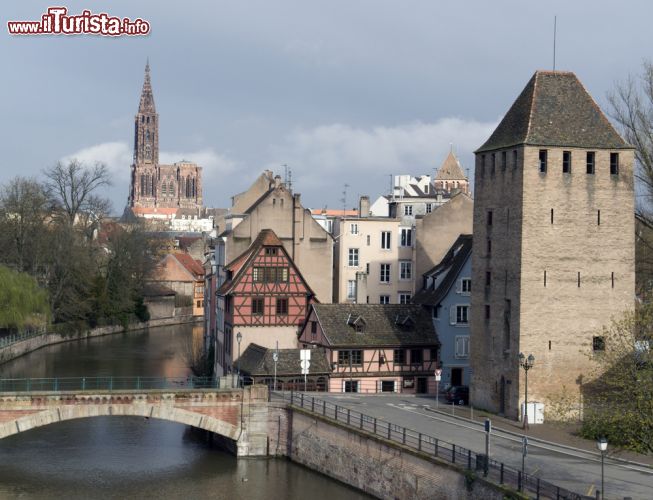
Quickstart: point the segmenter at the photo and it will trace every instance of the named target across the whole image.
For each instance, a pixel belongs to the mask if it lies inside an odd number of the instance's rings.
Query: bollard
[[[387,437],[389,441],[391,438],[391,425],[392,424],[388,423],[388,430]]]
[[[406,444],[406,429],[404,426],[402,434],[402,443],[405,444]]]
[[[455,449],[455,444],[452,444],[452,463],[455,463],[456,454]]]
[[[377,432],[377,419],[378,418],[374,417],[374,432],[375,436]]]
[[[438,454],[438,448],[439,442],[437,438],[435,439],[434,448],[434,454],[437,458]]]
[[[504,482],[504,463],[501,463],[500,468],[500,484],[503,484]],[[558,489],[559,491],[559,488]]]
[[[347,408],[347,424],[350,425],[350,410],[351,409]]]
[[[421,442],[422,444],[422,435],[420,432],[418,435],[418,451],[421,451],[422,449]]]
[[[323,410],[323,415],[326,416],[326,401],[324,401],[322,402]]]

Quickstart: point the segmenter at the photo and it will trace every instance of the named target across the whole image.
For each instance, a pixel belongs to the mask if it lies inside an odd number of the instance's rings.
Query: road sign
[[[436,381],[440,381],[441,379],[442,369],[435,369],[435,379]]]
[[[273,360],[275,363],[278,362],[278,354],[275,350],[275,352],[273,352]]]
[[[301,361],[300,359],[301,373],[304,374],[308,374],[309,372],[310,365],[310,361],[306,359],[302,359]]]
[[[309,349],[301,349],[300,352],[300,359],[303,360],[310,360],[311,358],[311,350]]]

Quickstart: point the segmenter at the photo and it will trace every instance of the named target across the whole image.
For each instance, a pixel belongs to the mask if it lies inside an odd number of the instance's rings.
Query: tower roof
[[[520,145],[527,145],[589,148],[604,149],[631,149],[614,128],[574,73],[557,71],[537,71],[524,88],[490,137],[476,152],[488,151]]]
[[[149,59],[146,64],[144,81],[139,105],[139,113],[156,113],[151,83],[150,74]]]
[[[453,151],[450,151],[446,158],[442,164],[436,175],[435,180],[457,180],[466,179],[461,166],[458,160]]]

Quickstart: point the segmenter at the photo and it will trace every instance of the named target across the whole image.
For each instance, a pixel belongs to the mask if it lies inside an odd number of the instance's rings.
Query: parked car
[[[468,404],[469,402],[469,386],[451,386],[446,392],[445,394],[447,402],[459,405]]]

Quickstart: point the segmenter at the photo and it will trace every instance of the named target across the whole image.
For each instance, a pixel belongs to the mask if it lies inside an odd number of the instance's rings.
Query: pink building
[[[354,392],[365,393],[388,392],[417,393],[435,393],[434,371],[438,365],[440,344],[429,312],[418,305],[340,304],[312,304],[308,317],[300,333],[300,343],[305,347],[323,347],[331,366],[329,392]]]

